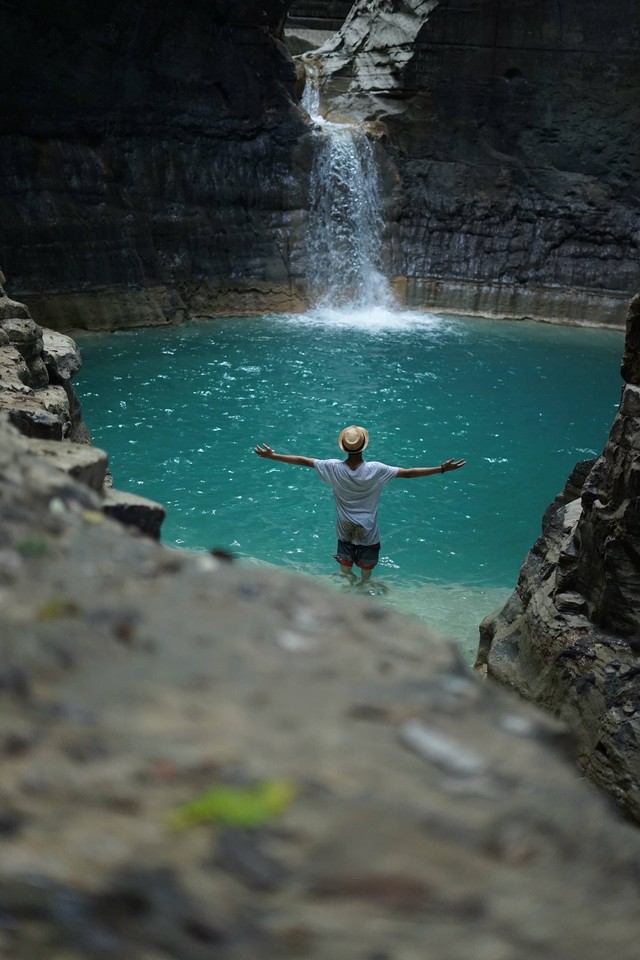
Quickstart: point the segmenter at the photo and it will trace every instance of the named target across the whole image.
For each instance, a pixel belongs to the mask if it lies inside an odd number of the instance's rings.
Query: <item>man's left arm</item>
[[[396,477],[405,479],[429,476],[436,474],[442,474],[459,469],[465,465],[466,460],[456,460],[451,458],[437,466],[429,467],[399,468]]]

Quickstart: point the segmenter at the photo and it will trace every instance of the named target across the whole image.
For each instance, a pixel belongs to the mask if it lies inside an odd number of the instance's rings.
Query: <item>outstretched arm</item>
[[[264,443],[255,447],[255,453],[260,457],[288,464],[309,467],[314,467],[315,459],[302,456],[278,454],[271,448]]]
[[[456,460],[452,458],[435,467],[400,468],[396,477],[407,479],[434,475],[435,474],[443,474],[450,471],[459,469],[465,465],[466,460]]]

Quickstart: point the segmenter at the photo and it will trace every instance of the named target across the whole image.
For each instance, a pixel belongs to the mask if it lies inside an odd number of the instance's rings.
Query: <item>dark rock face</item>
[[[607,791],[634,817],[640,820],[640,760],[637,731],[640,714],[640,491],[637,479],[640,460],[640,386],[627,381],[607,445],[598,460],[577,465],[563,492],[545,513],[542,534],[524,562],[514,594],[504,607],[483,622],[477,665],[491,676],[548,708],[569,723],[579,739],[581,763],[587,775]],[[626,378],[635,377],[638,366],[638,297],[631,302],[623,372]]]
[[[306,115],[297,105],[296,67],[280,38],[289,0],[171,3],[167,0],[26,2],[4,5],[0,50],[4,81],[0,86],[0,260],[15,294],[28,301],[36,321],[59,329],[133,326],[206,314],[300,309],[306,303],[307,254],[305,236],[312,152]],[[407,0],[402,6],[358,1],[339,34],[319,53],[325,74],[325,113],[375,122],[386,134],[386,147],[379,146],[389,225],[387,267],[402,301],[473,313],[622,324],[625,304],[638,279],[638,236],[640,82],[635,64],[640,34],[640,9],[634,0],[543,0]],[[338,23],[347,4],[295,4],[311,20]]]
[[[288,5],[283,0],[174,4],[161,0],[83,4],[67,0],[52,6],[40,0],[27,0],[4,11],[0,53],[5,81],[0,87],[0,260],[14,290],[27,295],[35,316],[60,329],[143,324],[160,319],[174,323],[209,299],[209,290],[231,302],[238,290],[238,310],[243,311],[242,295],[252,302],[291,295],[290,233],[296,234],[296,211],[303,207],[304,178],[293,172],[295,145],[306,124],[294,101],[295,66],[276,36]],[[52,298],[57,291],[74,296]]]
[[[411,303],[445,298],[467,310],[544,317],[562,316],[577,321],[609,316],[622,325],[627,300],[638,284],[640,164],[636,131],[640,118],[640,83],[635,65],[640,34],[640,7],[631,0],[604,5],[594,0],[564,2],[529,0],[413,0],[399,17],[387,4],[358,2],[339,35],[322,48],[319,55],[325,75],[325,100],[335,112],[385,121],[389,132],[389,147],[399,173],[391,271],[406,281],[406,297]]]

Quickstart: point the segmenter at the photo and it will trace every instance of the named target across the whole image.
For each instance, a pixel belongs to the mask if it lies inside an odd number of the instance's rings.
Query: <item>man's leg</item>
[[[354,545],[348,542],[338,540],[337,552],[334,557],[340,566],[340,574],[353,583],[357,578],[352,569],[354,558]]]
[[[363,584],[370,580],[373,569],[377,565],[380,549],[380,543],[370,545],[362,545],[357,548],[356,564],[360,568],[361,574],[360,584]]]

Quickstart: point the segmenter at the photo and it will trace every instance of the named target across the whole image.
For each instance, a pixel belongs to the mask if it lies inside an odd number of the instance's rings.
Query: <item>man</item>
[[[266,444],[256,446],[255,453],[260,457],[288,464],[314,468],[322,481],[330,484],[333,490],[337,515],[338,548],[334,557],[340,565],[342,573],[353,581],[357,579],[352,570],[354,564],[361,569],[361,583],[368,581],[379,557],[380,541],[377,516],[380,493],[385,484],[394,478],[408,479],[446,473],[461,468],[467,461],[450,459],[434,467],[399,468],[374,461],[365,461],[362,454],[369,442],[368,430],[360,426],[353,425],[343,429],[338,438],[338,446],[348,455],[346,460],[331,459],[321,460],[301,456],[278,454]]]

